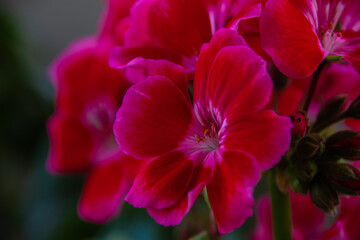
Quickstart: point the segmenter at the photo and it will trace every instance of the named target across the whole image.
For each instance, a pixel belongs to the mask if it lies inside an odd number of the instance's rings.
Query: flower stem
[[[324,67],[327,63],[325,60],[323,61],[322,61],[315,72],[314,72],[310,86],[310,87],[306,95],[306,98],[303,106],[302,109],[303,112],[307,113],[313,98],[316,88],[319,78],[321,72]]]
[[[291,217],[290,198],[288,193],[284,193],[279,190],[276,181],[276,168],[272,168],[269,172],[269,180],[271,200],[272,223],[273,235],[273,240],[292,240],[292,226]]]

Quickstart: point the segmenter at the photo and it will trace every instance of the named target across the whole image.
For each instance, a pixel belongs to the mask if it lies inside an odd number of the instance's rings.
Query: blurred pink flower
[[[292,193],[290,193],[291,201],[293,232],[293,239],[296,240],[353,240],[360,238],[360,231],[358,227],[360,223],[360,217],[358,213],[360,210],[360,198],[356,196],[341,197],[341,204],[339,209],[339,213],[332,222],[327,219],[326,214],[320,210],[316,208],[312,202],[310,197],[305,195]],[[252,237],[253,240],[260,240],[264,239],[269,240],[273,239],[270,201],[269,197],[264,197],[259,199],[257,206],[257,225]],[[360,167],[357,162],[355,166]]]
[[[286,75],[293,78],[304,78],[311,75],[315,71],[322,60],[328,55],[332,55],[341,56],[353,65],[356,70],[360,73],[360,19],[359,15],[360,7],[360,2],[355,0],[269,0],[261,17],[260,24],[260,28],[262,45],[265,50],[272,58],[276,66]],[[341,26],[340,31],[337,26]]]
[[[123,72],[109,67],[108,60],[110,53],[115,41],[119,41],[111,32],[115,14],[118,18],[122,18],[129,14],[129,9],[133,1],[116,1],[110,0],[98,36],[79,40],[69,46],[53,63],[50,70],[51,78],[55,87],[56,99],[56,111],[47,124],[50,138],[50,151],[47,161],[47,167],[50,172],[63,174],[87,172],[88,174],[78,208],[79,215],[86,220],[96,222],[104,222],[115,216],[118,212],[123,198],[129,189],[137,172],[144,162],[125,155],[117,145],[113,134],[112,128],[117,110],[121,104],[123,96],[130,85],[124,76]]]
[[[152,160],[138,174],[125,200],[134,206],[146,208],[155,221],[166,226],[178,224],[191,207],[202,190],[206,186],[209,199],[220,233],[227,233],[242,225],[246,218],[252,215],[253,200],[252,196],[253,188],[260,178],[260,171],[274,166],[289,146],[292,125],[289,118],[280,117],[270,110],[262,110],[267,103],[272,89],[272,82],[266,70],[266,63],[247,46],[242,38],[231,30],[221,29],[215,34],[210,43],[203,46],[197,64],[194,87],[194,102],[192,106],[184,78],[178,77],[182,69],[184,76],[186,71],[180,66],[174,67],[174,74],[170,70],[165,74],[155,74],[147,79],[136,84],[129,89],[117,114],[114,129],[117,142],[123,151],[133,157]],[[159,61],[158,68],[164,68],[169,62]]]

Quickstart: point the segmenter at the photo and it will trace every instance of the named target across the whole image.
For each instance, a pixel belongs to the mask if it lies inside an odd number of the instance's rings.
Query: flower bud
[[[323,144],[317,139],[315,137],[307,136],[300,140],[296,147],[295,152],[296,155],[297,153],[297,156],[303,159],[309,159],[315,156],[319,151],[323,149]]]
[[[319,177],[317,179],[313,181],[310,187],[310,195],[313,202],[318,208],[328,213],[336,213],[336,209],[335,208],[339,203],[339,201],[337,193],[333,188]]]
[[[360,94],[350,105],[347,111],[349,117],[356,118],[356,119],[360,119]]]
[[[327,139],[326,144],[327,151],[330,153],[348,160],[360,160],[360,133],[354,131],[346,130],[334,134]]]
[[[317,125],[322,122],[326,121],[330,118],[332,118],[336,116],[345,111],[348,102],[347,99],[347,95],[345,94],[341,94],[343,95],[338,95],[332,98],[323,104],[320,109],[316,120],[315,125]]]
[[[292,135],[297,135],[301,137],[304,137],[307,131],[307,125],[308,121],[304,113],[300,112],[295,112],[291,114],[290,117],[294,126],[292,130]]]
[[[304,182],[308,182],[312,181],[318,170],[317,166],[315,162],[311,161],[303,160],[305,161],[299,161],[293,165],[289,167],[289,170],[293,176]]]
[[[354,166],[349,164],[327,164],[322,170],[332,182],[335,187],[338,191],[343,193],[348,194],[356,195],[360,193],[360,170]]]

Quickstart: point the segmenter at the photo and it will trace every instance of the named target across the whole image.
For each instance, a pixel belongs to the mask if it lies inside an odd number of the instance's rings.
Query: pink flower
[[[121,71],[110,68],[108,64],[108,59],[115,42],[120,43],[124,31],[119,28],[115,38],[115,22],[117,23],[129,13],[129,9],[133,1],[121,1],[109,0],[108,8],[105,13],[99,36],[84,39],[77,41],[68,47],[54,62],[51,67],[51,77],[56,91],[56,111],[49,121],[48,128],[50,139],[50,151],[47,161],[47,167],[50,172],[63,174],[87,172],[88,174],[78,207],[79,215],[86,220],[100,223],[106,221],[115,216],[118,212],[125,194],[128,192],[136,174],[144,162],[125,155],[117,145],[112,130],[116,112],[122,102],[122,98],[130,85]]]
[[[147,59],[165,59],[184,66],[189,71],[194,72],[196,62],[201,46],[205,43],[209,42],[213,34],[219,29],[223,27],[229,27],[237,30],[237,25],[240,20],[261,16],[261,0],[138,0],[131,10],[131,22],[129,30],[126,33],[124,47],[116,47],[113,52],[110,63],[112,67],[124,67],[135,57],[141,57]]]
[[[198,60],[195,76],[193,106],[190,99],[184,78],[176,77],[181,69],[185,75],[184,69],[178,65],[175,69],[175,76],[171,71],[155,74],[131,87],[126,94],[115,121],[114,130],[117,142],[123,151],[133,157],[151,160],[138,174],[131,189],[126,197],[126,201],[136,207],[145,207],[157,223],[167,226],[178,224],[191,207],[205,185],[209,199],[220,233],[227,233],[240,226],[252,213],[253,200],[252,196],[253,188],[260,178],[260,171],[274,166],[289,146],[292,125],[289,118],[280,117],[270,110],[261,110],[266,105],[272,89],[272,82],[266,71],[266,63],[246,45],[241,37],[231,30],[222,29],[216,33],[210,43],[203,46]],[[166,62],[160,62],[158,66],[163,68]]]
[[[360,2],[357,0],[269,0],[267,3],[260,21],[260,28],[262,45],[265,50],[272,58],[276,66],[286,75],[293,78],[304,78],[312,74],[316,69],[322,60],[328,55],[332,55],[341,56],[351,63],[358,72],[360,71],[360,19],[358,13],[360,10]],[[341,30],[338,30],[337,26],[341,26]]]

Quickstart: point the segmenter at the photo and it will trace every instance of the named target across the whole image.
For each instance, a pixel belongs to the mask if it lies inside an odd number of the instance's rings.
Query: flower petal
[[[348,0],[345,5],[345,7],[340,17],[341,27],[344,30],[349,30],[359,32],[360,30],[360,14],[359,16],[360,8],[360,2],[357,0]]]
[[[226,149],[238,149],[251,154],[256,157],[256,158],[260,164],[262,170],[269,168],[273,166],[280,161],[281,155],[285,153],[289,146],[290,145],[292,124],[289,117],[281,117],[277,115],[272,111],[268,110],[260,112],[247,116],[243,116],[243,118],[239,118],[235,121],[230,118],[228,121],[229,125],[226,131],[232,134],[225,136],[224,144]]]
[[[123,103],[118,112],[114,125],[114,132],[117,142],[122,150],[127,154],[136,158],[152,158],[175,149],[186,134],[188,128],[192,121],[192,115],[191,108],[189,103],[181,91],[168,78],[161,76],[153,76],[135,85],[128,90],[123,100]]]
[[[185,69],[181,66],[165,60],[156,60],[150,59],[136,58],[128,64],[128,68],[126,69],[126,73],[127,77],[130,82],[138,82],[146,79],[151,76],[157,76],[157,75],[166,77],[172,81],[183,93],[186,98],[190,101],[190,98],[186,78],[186,74]]]
[[[133,64],[129,63],[135,58],[139,57],[147,59],[155,59],[153,60],[163,59],[168,60],[175,63],[180,64],[182,59],[181,55],[174,51],[169,50],[164,48],[152,46],[140,46],[138,47],[116,47],[112,50],[109,61],[109,65],[113,68],[124,68]]]
[[[153,160],[141,170],[136,177],[133,185],[125,199],[128,202],[135,207],[142,207],[160,209],[171,206],[179,201],[189,184],[193,173],[194,166],[193,161],[187,159],[181,151],[177,151],[165,154]]]
[[[210,70],[207,88],[208,95],[214,105],[223,113],[228,112],[228,114],[243,115],[258,111],[266,105],[269,99],[272,89],[272,81],[266,69],[266,65],[265,61],[247,46],[231,46],[224,48],[218,53]]]
[[[231,30],[225,29],[219,29],[214,35],[209,44],[204,44],[201,50],[199,58],[197,63],[195,75],[194,90],[194,101],[198,100],[201,96],[204,97],[205,95],[208,75],[211,67],[216,56],[221,49],[227,46],[247,45],[246,44],[243,38],[235,32]]]
[[[167,208],[161,209],[148,209],[148,212],[151,217],[153,217],[156,222],[165,226],[173,226],[179,224],[183,218],[188,212],[201,192],[203,188],[212,178],[212,168],[206,168],[199,166],[194,169],[193,175],[191,180],[187,189],[180,200],[175,204]]]
[[[58,113],[49,119],[48,130],[50,137],[50,152],[47,161],[47,167],[50,172],[57,173],[80,172],[89,168],[91,164],[91,152],[93,147],[92,136],[91,132],[83,125],[81,121],[75,118],[67,116]]]
[[[119,30],[119,29],[123,28],[124,22],[130,14],[130,7],[134,4],[135,0],[107,0],[106,8],[102,14],[102,17],[100,25],[100,37],[109,36],[109,35],[114,38],[117,45],[122,45],[124,40],[124,36],[123,36],[125,29]]]
[[[304,78],[312,74],[328,53],[322,46],[320,41],[316,35],[314,27],[309,20],[300,9],[291,4],[288,0],[269,0],[263,12],[260,22],[260,33],[262,45],[265,50],[272,58],[276,66],[286,75],[292,78]]]
[[[107,159],[94,166],[87,178],[78,208],[79,214],[83,219],[93,222],[101,223],[106,221],[115,216],[118,212],[123,198],[129,189],[136,174],[142,165],[144,161],[135,159],[123,154],[119,153],[109,159]]]
[[[243,224],[245,220],[253,214],[251,207],[255,204],[252,196],[253,188],[260,178],[260,169],[256,159],[249,154],[243,152],[233,151],[226,151],[222,153],[223,159],[221,163],[216,165],[213,181],[207,186],[208,195],[210,203],[212,209],[217,223],[218,229],[221,234],[227,233],[232,231]]]
[[[160,46],[177,51],[186,56],[191,56],[199,52],[202,44],[210,40],[211,36],[210,22],[206,6],[201,0],[149,0],[147,1],[138,1],[131,10],[132,23],[128,32],[125,46],[139,46],[141,45]]]

